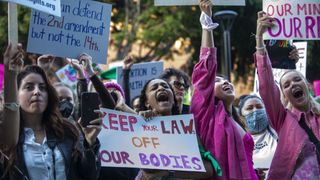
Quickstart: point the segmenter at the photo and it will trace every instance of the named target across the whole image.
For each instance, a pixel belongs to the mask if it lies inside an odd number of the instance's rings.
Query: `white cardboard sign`
[[[147,81],[153,78],[157,78],[163,71],[163,63],[162,61],[158,61],[156,62],[152,62],[133,64],[129,76],[129,82],[130,96],[131,100],[137,96],[139,96],[143,87]],[[117,83],[124,87],[123,84],[123,68],[121,67],[117,67]]]
[[[263,0],[263,11],[267,13],[271,17],[275,18],[275,26],[271,28],[264,34],[264,39],[269,39],[286,40],[284,39],[293,40],[315,40],[320,39],[320,1],[318,0]]]
[[[164,116],[156,117],[149,121],[147,123],[142,116],[108,109],[102,109],[104,115],[102,129],[99,135],[99,139],[101,143],[100,156],[102,166],[115,167],[125,167],[149,169],[173,170],[184,171],[204,172],[205,170],[201,157],[198,146],[193,115]]]
[[[6,0],[9,2],[15,3],[29,7],[33,9],[34,9],[50,14],[61,17],[61,11],[60,4],[61,4],[60,0]]]
[[[178,6],[185,5],[199,5],[198,0],[155,0],[155,6],[171,6],[180,5]],[[212,0],[212,3],[217,6],[245,6],[245,0]]]
[[[60,18],[55,16],[46,14],[35,10],[32,11],[29,30],[27,50],[29,52],[43,54],[52,54],[56,56],[77,59],[80,54],[84,52],[91,55],[94,63],[101,64],[106,64],[108,47],[111,12],[111,5],[94,1],[86,0],[64,0],[61,4],[61,9],[62,13]]]

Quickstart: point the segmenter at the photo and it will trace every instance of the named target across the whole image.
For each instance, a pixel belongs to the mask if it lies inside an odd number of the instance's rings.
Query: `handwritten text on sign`
[[[155,0],[155,6],[166,6],[183,5],[199,5],[198,0]],[[214,5],[223,6],[223,5],[228,6],[245,6],[245,0],[212,0],[212,1]]]
[[[154,62],[142,63],[134,64],[131,68],[131,70],[129,76],[129,81],[130,95],[131,99],[132,99],[140,94],[143,87],[147,81],[153,78],[159,77],[159,76],[163,71],[163,62],[159,61],[161,62]],[[123,71],[122,67],[118,67],[117,70],[117,83],[119,83],[123,88]]]
[[[307,39],[311,40],[320,39],[320,1],[318,0],[267,0],[263,0],[263,10],[270,16],[275,18],[275,26],[271,28],[264,34],[264,39]]]
[[[101,143],[100,154],[102,166],[121,167],[126,167],[152,169],[174,170],[203,172],[205,171],[199,151],[195,129],[195,125],[193,115],[166,116],[158,117],[154,117],[151,121],[147,122],[141,116],[107,109],[101,109],[105,114],[103,121],[103,128],[99,136],[100,141]]]
[[[85,52],[89,54],[93,57],[93,61],[100,64],[105,64],[106,62],[109,36],[109,31],[111,12],[111,5],[94,1],[80,0],[63,0],[61,6],[62,14],[60,18],[33,10],[31,15],[27,48],[28,52],[44,54],[52,54],[56,56],[74,58],[76,59],[81,53]]]
[[[6,1],[11,2],[26,6],[40,11],[55,15],[60,17],[61,15],[60,0],[8,0]]]

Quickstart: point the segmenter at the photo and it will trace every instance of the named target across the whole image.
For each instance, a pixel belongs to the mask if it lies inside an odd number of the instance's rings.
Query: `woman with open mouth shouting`
[[[156,116],[162,116],[179,115],[179,110],[178,105],[173,89],[167,82],[162,79],[152,79],[147,82],[141,92],[140,101],[140,110],[139,114],[143,116],[147,119]],[[159,180],[164,179],[178,178],[185,179],[199,179],[208,178],[212,176],[213,172],[213,167],[208,160],[203,159],[203,160],[205,166],[206,172],[202,173],[203,172],[186,172],[155,170],[141,170],[136,178],[136,179],[147,180],[155,179]]]
[[[320,167],[319,163],[320,153],[320,107],[309,94],[309,92],[306,79],[298,71],[291,70],[283,74],[280,80],[280,92],[274,80],[270,60],[266,49],[264,43],[262,35],[267,29],[272,27],[274,19],[268,16],[263,12],[259,12],[257,21],[256,50],[255,58],[259,79],[259,88],[260,94],[264,102],[270,121],[271,126],[275,129],[279,137],[278,145],[269,171],[268,179],[319,179],[320,175]],[[281,104],[281,93],[288,103],[287,109]]]
[[[259,179],[253,169],[252,156],[253,146],[254,142],[250,134],[246,132],[244,127],[235,109],[232,104],[235,98],[235,91],[233,85],[225,78],[216,76],[217,64],[217,50],[214,45],[213,36],[213,31],[211,31],[217,27],[217,24],[213,23],[211,18],[212,14],[212,4],[210,0],[200,0],[200,6],[202,13],[200,20],[202,27],[202,44],[199,61],[194,68],[192,76],[192,81],[195,89],[191,104],[191,111],[194,115],[196,124],[196,130],[205,148],[211,152],[221,167],[223,176],[219,177],[215,174],[211,179],[230,180],[240,180]]]

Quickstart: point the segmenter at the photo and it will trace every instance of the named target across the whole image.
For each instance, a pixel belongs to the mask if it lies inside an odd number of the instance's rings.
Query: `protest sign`
[[[297,49],[299,53],[299,59],[297,63],[296,64],[296,70],[302,73],[304,77],[306,77],[306,73],[307,59],[307,42],[294,42],[293,45],[296,46]]]
[[[163,71],[163,62],[159,61],[157,62],[153,62],[143,63],[133,64],[129,76],[129,81],[130,95],[131,101],[134,97],[139,96],[143,87],[147,81],[153,78],[157,78]],[[117,67],[117,83],[124,87],[123,84],[123,68],[121,67]]]
[[[61,8],[60,4],[61,4],[60,0],[6,0],[6,1],[19,4],[25,6],[50,14],[61,17]]]
[[[155,0],[155,6],[167,6],[184,5],[199,5],[198,0]],[[245,6],[245,0],[212,0],[212,3],[216,6]]]
[[[60,81],[65,84],[71,87],[74,92],[76,92],[77,84],[77,74],[74,68],[72,67],[69,64],[56,71],[56,74]]]
[[[309,40],[313,40],[320,39],[320,0],[289,0],[291,1],[283,0],[263,0],[263,11],[267,13],[269,16],[274,17],[275,21],[274,20],[275,26],[269,29],[264,35],[264,39],[290,39],[303,40],[301,39]]]
[[[267,41],[266,42],[266,46],[271,62],[273,68],[284,69],[296,69],[296,65],[294,60],[289,59],[289,53],[293,50],[292,41],[291,42],[286,40],[269,40]]]
[[[147,123],[142,116],[108,109],[102,109],[104,115],[102,129],[98,137],[101,143],[100,153],[101,165],[103,166],[118,167],[127,167],[149,169],[175,170],[184,171],[191,171],[204,172],[205,170],[199,151],[193,115],[165,116],[155,117]]]
[[[105,64],[106,62],[109,36],[109,31],[111,12],[111,5],[94,1],[82,0],[65,0],[61,2],[61,11],[62,13],[60,18],[34,10],[32,12],[30,22],[28,40],[27,51],[29,52],[43,54],[52,54],[61,57],[67,57],[76,59],[81,53],[85,52],[93,57],[93,62],[100,64]]]
[[[299,71],[304,77],[306,77],[306,73],[307,51],[307,42],[293,42],[293,45],[296,46],[297,49],[299,54],[299,59],[295,66],[296,66],[295,70]],[[274,79],[277,85],[279,85],[280,81],[280,79],[284,73],[291,69],[284,69],[276,68],[272,68]],[[254,89],[253,91],[254,93],[258,93],[259,91],[259,85],[257,72],[256,70],[255,75]],[[272,62],[272,58],[271,60],[270,58],[271,62]],[[293,61],[294,63],[294,60],[290,60]],[[271,56],[269,57],[271,58]]]
[[[0,94],[2,92],[4,83],[4,65],[2,64],[0,64]]]

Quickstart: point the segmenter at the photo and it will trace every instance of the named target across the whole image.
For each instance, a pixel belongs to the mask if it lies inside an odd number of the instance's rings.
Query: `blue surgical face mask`
[[[245,116],[246,120],[246,122],[248,129],[251,133],[259,133],[263,131],[267,128],[269,124],[267,114],[265,110],[266,109],[258,109]]]

